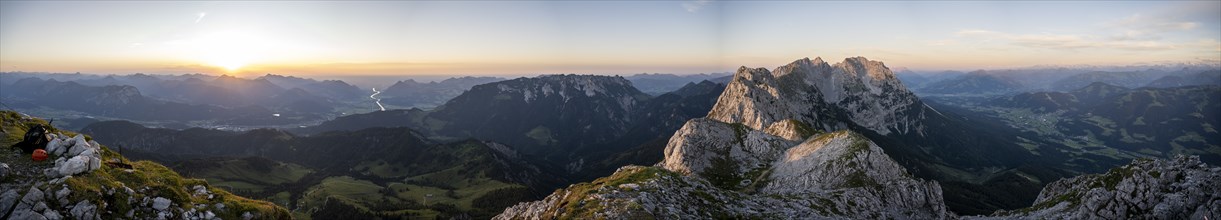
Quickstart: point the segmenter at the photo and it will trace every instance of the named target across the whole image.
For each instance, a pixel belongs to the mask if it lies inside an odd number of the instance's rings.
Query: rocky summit
[[[763,68],[751,68],[741,67],[734,76],[708,118],[727,123],[740,123],[754,130],[764,130],[773,124],[787,120],[795,120],[823,130],[834,130],[847,129],[849,124],[864,127],[880,134],[922,132],[923,128],[918,119],[924,114],[920,100],[906,88],[883,63],[869,60],[863,57],[847,58],[840,63],[830,64],[819,58],[812,60],[805,58],[777,68],[773,72]]]
[[[540,201],[520,204],[506,209],[497,219],[600,218],[616,219],[657,218],[671,219],[688,218],[868,218],[941,219],[953,217],[942,200],[941,189],[935,182],[917,179],[887,155],[879,146],[862,135],[846,129],[851,125],[866,128],[878,133],[918,133],[922,127],[909,117],[906,110],[920,107],[918,99],[904,88],[882,64],[862,58],[850,58],[839,64],[830,65],[820,60],[802,59],[771,72],[764,69],[740,68],[707,117],[690,120],[671,137],[665,149],[665,159],[655,167],[624,167],[609,177],[571,186]]]

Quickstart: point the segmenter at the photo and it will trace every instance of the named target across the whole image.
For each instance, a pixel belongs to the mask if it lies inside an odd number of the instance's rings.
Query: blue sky
[[[116,73],[272,73],[302,75],[421,75],[454,74],[499,75],[558,73],[626,74],[645,72],[690,73],[733,71],[737,66],[775,67],[803,57],[820,56],[830,61],[858,55],[885,62],[890,66],[918,69],[968,69],[1081,64],[1109,65],[1172,62],[1221,62],[1221,1],[1025,2],[971,2],[699,1],[507,1],[405,2],[389,1],[343,2],[312,1],[296,2],[145,2],[0,2],[0,71],[30,71]]]

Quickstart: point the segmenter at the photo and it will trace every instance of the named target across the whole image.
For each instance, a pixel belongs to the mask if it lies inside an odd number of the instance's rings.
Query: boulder
[[[84,200],[79,202],[71,209],[70,214],[77,219],[97,219],[96,212],[96,206],[87,200]]]
[[[46,210],[41,214],[47,219],[50,220],[59,220],[63,219],[63,215],[62,217],[57,211],[50,209]]]
[[[157,197],[153,199],[153,202],[152,207],[157,210],[162,211],[166,210],[167,209],[171,206],[172,201],[168,199],[161,197]]]
[[[11,214],[10,219],[19,220],[46,220],[47,218],[41,214],[28,209],[20,209],[16,210]]]
[[[45,202],[39,202],[33,206],[31,210],[35,211],[36,212],[41,212],[48,209],[48,207]]]
[[[101,160],[100,158],[95,156],[91,156],[90,158],[89,156],[89,165],[88,169],[91,171],[95,170],[100,169],[101,165]]]
[[[15,204],[19,201],[18,199],[20,196],[16,189],[9,189],[0,194],[0,217],[4,217],[3,215],[11,212]]]
[[[73,141],[72,141],[74,145],[82,145],[86,147],[89,147],[89,143],[85,140],[84,136],[80,134],[77,134],[77,135],[73,137]]]
[[[46,145],[45,149],[49,154],[58,156],[61,152],[56,152],[58,151],[62,151],[63,145],[62,147],[62,142],[58,139],[53,139]]]
[[[69,159],[60,166],[58,168],[58,174],[65,176],[72,175],[80,173],[87,171],[89,164],[89,157],[80,156],[76,156]]]
[[[66,203],[67,196],[71,194],[71,190],[67,187],[63,187],[63,188],[55,193],[56,199],[57,201],[61,201],[61,203]]]
[[[192,187],[193,195],[194,196],[205,197],[209,197],[212,195],[211,194],[204,185],[196,185]]]
[[[36,204],[43,201],[44,195],[42,191],[35,187],[31,187],[31,189],[27,192],[25,196],[22,197],[21,202],[17,207],[17,209],[28,209],[32,208]]]

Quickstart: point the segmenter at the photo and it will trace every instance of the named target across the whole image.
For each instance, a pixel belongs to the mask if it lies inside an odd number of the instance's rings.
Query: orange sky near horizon
[[[966,70],[1058,65],[1117,65],[1179,63],[1221,64],[1221,2],[1130,1],[1126,2],[754,2],[718,1],[594,2],[507,1],[503,2],[341,2],[319,1],[286,2],[18,2],[0,1],[0,71],[169,74],[197,73],[254,76],[270,74],[309,76],[346,75],[527,75],[567,73],[600,74],[670,73],[680,74],[730,72],[740,66],[772,68],[805,57],[821,57],[831,63],[857,55],[884,62],[889,66],[923,70]]]

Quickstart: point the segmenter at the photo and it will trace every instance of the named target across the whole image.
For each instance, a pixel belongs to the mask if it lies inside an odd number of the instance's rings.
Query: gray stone
[[[64,151],[60,140],[58,139],[52,139],[52,140],[48,142],[45,148],[45,149],[49,154],[58,156],[59,155]]]
[[[73,140],[72,142],[74,145],[78,145],[86,147],[91,147],[87,141],[86,141],[84,136],[82,134],[78,134],[72,138]]]
[[[58,173],[64,176],[78,174],[87,171],[88,166],[89,158],[85,156],[75,156],[63,163],[58,169]]]
[[[35,211],[36,212],[41,212],[48,209],[48,207],[45,202],[39,202],[33,206],[31,210]]]
[[[47,218],[41,214],[28,209],[20,209],[16,210],[11,214],[10,219],[15,220],[46,220]]]
[[[171,206],[172,201],[168,199],[161,197],[157,197],[152,200],[152,208],[157,209],[155,210],[163,211],[167,209]]]
[[[101,160],[99,156],[95,155],[89,157],[89,163],[88,170],[91,171],[100,169],[101,165]]]
[[[10,172],[10,168],[8,164],[4,163],[0,163],[0,180],[1,180],[7,177],[9,172]]]
[[[77,219],[94,219],[98,217],[96,215],[97,211],[97,207],[86,199],[75,204],[69,213]]]
[[[65,186],[56,192],[55,195],[57,200],[61,200],[65,199],[70,195],[72,191],[67,187]]]
[[[56,178],[61,176],[59,173],[58,169],[54,167],[49,168],[45,169],[44,168],[43,173],[44,175],[49,178]]]
[[[1199,161],[1198,156],[1178,156],[1171,160],[1154,159],[1139,159],[1114,171],[1103,174],[1093,174],[1064,179],[1052,183],[1045,187],[1034,203],[1038,204],[1066,197],[1071,201],[1061,202],[1062,205],[1021,213],[1001,213],[994,217],[1009,218],[1043,219],[1221,219],[1221,203],[1211,202],[1221,200],[1221,196],[1215,192],[1221,192],[1221,173],[1211,172],[1214,168]],[[1116,175],[1120,177],[1112,189],[1104,187],[1106,182],[1117,181],[1103,177]],[[1156,173],[1161,177],[1152,177]]]
[[[19,201],[20,195],[17,191],[17,189],[9,189],[0,194],[0,217],[7,213],[10,213],[14,207]]]
[[[45,218],[49,220],[58,220],[63,219],[63,216],[61,215],[56,211],[52,209],[47,209],[42,213]]]
[[[36,204],[43,201],[44,197],[44,193],[36,187],[31,187],[31,188],[21,200],[21,204],[18,205],[18,209],[27,209],[31,208]]]
[[[196,185],[192,187],[193,195],[196,196],[207,196],[211,194],[204,185]]]

